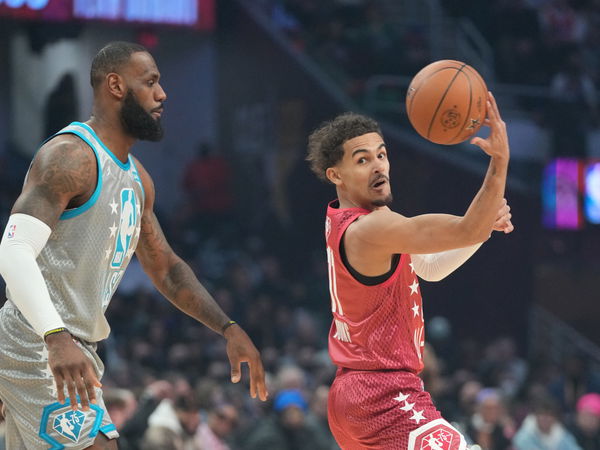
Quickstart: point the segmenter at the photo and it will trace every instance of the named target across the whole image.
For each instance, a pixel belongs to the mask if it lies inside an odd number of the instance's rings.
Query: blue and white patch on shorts
[[[63,404],[56,402],[44,408],[40,425],[39,436],[51,445],[50,450],[63,450],[68,443],[77,443],[83,438],[94,438],[100,430],[104,414],[104,410],[95,404],[90,404],[90,411],[84,411],[80,410],[72,411],[70,405],[70,398]]]
[[[58,433],[76,443],[79,441],[80,434],[87,417],[86,413],[78,410],[74,411],[71,410],[57,415],[54,419],[53,429]]]

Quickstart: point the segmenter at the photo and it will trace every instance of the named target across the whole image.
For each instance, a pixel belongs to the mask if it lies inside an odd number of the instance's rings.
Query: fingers
[[[68,393],[68,396],[70,400],[71,410],[77,410],[78,402],[76,392],[76,385],[70,373],[66,373],[64,378]]]
[[[252,363],[249,363],[250,369],[250,382],[251,394],[252,398],[256,398],[257,394],[260,400],[265,401],[267,400],[268,394],[266,386],[264,369],[259,358]]]
[[[71,407],[74,411],[78,409],[78,404],[81,403],[82,409],[88,411],[90,403],[96,405],[96,388],[100,388],[103,386],[98,379],[92,366],[86,364],[83,369],[65,369],[62,371],[54,373],[54,380],[56,385],[58,402],[64,404],[66,400],[65,391],[65,387],[67,392]]]
[[[230,361],[231,363],[231,380],[233,383],[237,383],[240,381],[241,377],[241,363],[239,359],[234,360],[236,361]]]
[[[470,143],[479,147],[485,152],[488,153],[489,143],[488,141],[479,137],[475,137],[471,139]]]
[[[85,391],[80,391],[80,396],[82,400],[82,406],[84,410],[86,410],[86,406],[90,406],[86,401],[85,405],[83,400],[86,396],[88,400],[89,398],[89,403],[96,404],[96,387],[100,388],[102,386],[97,378],[95,373],[92,367],[88,367],[87,373],[83,375],[83,380],[85,384]]]
[[[498,120],[502,120],[496,101],[491,91],[489,91],[488,94],[489,102],[491,105],[493,113],[497,121]]]
[[[54,379],[57,391],[57,394],[59,403],[64,404],[65,402],[64,387],[64,383],[62,375],[59,373],[54,373]]]
[[[80,374],[80,376],[76,377],[75,381],[75,385],[78,393],[79,393],[79,397],[82,408],[85,411],[89,410],[89,403],[87,389],[86,384],[87,384],[82,375],[84,374]],[[71,400],[72,409],[77,409],[77,399],[75,399],[75,403]],[[75,407],[72,406],[75,405]]]

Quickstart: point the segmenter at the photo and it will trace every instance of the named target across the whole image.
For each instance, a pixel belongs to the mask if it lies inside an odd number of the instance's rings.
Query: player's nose
[[[160,84],[158,84],[156,94],[155,92],[155,96],[156,100],[162,103],[163,102],[167,99],[167,97],[166,93]]]

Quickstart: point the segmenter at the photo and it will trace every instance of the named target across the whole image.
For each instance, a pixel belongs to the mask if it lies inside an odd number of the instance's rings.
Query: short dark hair
[[[379,124],[374,120],[363,115],[347,112],[336,117],[332,120],[324,123],[318,128],[310,134],[308,141],[308,155],[306,159],[310,164],[311,169],[321,180],[328,181],[326,174],[327,168],[335,166],[343,157],[343,144],[350,139],[369,133],[374,132],[383,137]]]
[[[133,53],[142,52],[148,53],[148,50],[142,45],[130,42],[122,41],[113,41],[104,46],[96,55],[93,60],[91,66],[90,78],[91,86],[95,89],[100,85],[108,73],[117,72],[121,68],[124,63],[128,62],[130,57]]]

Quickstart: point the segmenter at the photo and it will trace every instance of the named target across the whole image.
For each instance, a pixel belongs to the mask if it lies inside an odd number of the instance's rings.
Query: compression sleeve
[[[421,278],[427,281],[439,281],[453,272],[465,262],[478,250],[482,243],[463,248],[455,249],[432,254],[419,254],[411,255],[411,260],[415,273]]]
[[[9,220],[0,243],[0,272],[6,283],[12,301],[34,329],[42,338],[48,330],[64,327],[63,322],[51,300],[44,278],[36,261],[37,257],[45,245],[51,233],[51,229],[43,222],[33,216],[19,213],[10,216]]]

